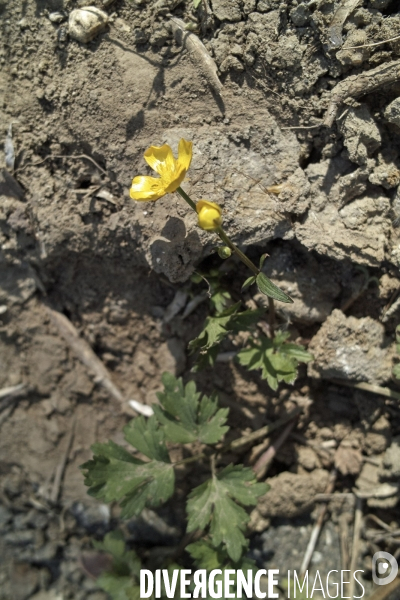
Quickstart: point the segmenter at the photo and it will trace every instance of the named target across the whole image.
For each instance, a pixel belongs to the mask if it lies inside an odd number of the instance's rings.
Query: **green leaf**
[[[210,302],[214,310],[217,314],[221,313],[226,310],[232,300],[230,293],[222,288],[219,288],[211,294]]]
[[[159,430],[157,421],[154,416],[146,421],[143,417],[139,417],[132,421],[125,429],[126,440],[153,460],[146,462],[134,457],[125,449],[111,441],[104,444],[96,444],[92,446],[93,458],[82,466],[85,476],[85,483],[89,488],[88,493],[93,496],[106,502],[120,501],[122,509],[121,517],[125,518],[130,517],[141,512],[145,506],[155,507],[166,501],[173,493],[175,480],[174,473],[165,444],[163,431]]]
[[[260,257],[259,268],[261,272],[262,269],[265,261],[268,256],[268,254],[266,253],[264,254]]]
[[[97,579],[97,583],[102,589],[108,593],[112,600],[140,600],[140,586],[135,585],[131,577],[127,576],[121,576],[115,573],[105,572]]]
[[[204,540],[200,540],[187,546],[186,549],[193,559],[197,567],[209,571],[219,568],[223,570],[232,568],[236,570],[240,569],[246,572],[249,569],[256,569],[256,565],[254,561],[245,557],[238,562],[233,562],[227,553],[225,546],[214,547],[209,541]]]
[[[255,276],[250,276],[250,277],[246,279],[242,286],[242,291],[243,291],[256,282],[257,277]]]
[[[193,5],[196,10],[200,4],[202,0],[193,0]]]
[[[144,416],[139,416],[129,422],[124,428],[124,432],[126,441],[149,458],[158,460],[164,462],[170,462],[168,452],[164,442],[164,432],[158,428],[158,423],[154,416],[146,420]]]
[[[308,362],[313,359],[312,355],[305,350],[303,346],[285,342],[289,334],[278,333],[273,340],[264,336],[257,340],[251,340],[249,347],[245,348],[238,353],[237,358],[240,364],[251,370],[261,369],[261,374],[262,378],[267,380],[268,384],[273,390],[277,389],[279,382],[293,383],[297,376],[297,371],[299,362]]]
[[[180,443],[187,443],[198,441],[208,444],[216,444],[230,428],[225,425],[229,409],[218,409],[217,399],[204,396],[197,392],[195,382],[189,382],[185,387],[181,379],[175,378],[171,373],[164,373],[162,377],[165,391],[157,394],[161,406],[153,405],[156,417],[163,426],[166,437],[169,441]]]
[[[258,497],[267,491],[268,487],[264,484],[256,482],[253,471],[240,465],[227,467],[220,473],[193,490],[190,494],[187,504],[188,522],[187,531],[190,532],[199,529],[204,529],[209,525],[213,545],[217,547],[221,544],[225,544],[229,557],[236,562],[240,559],[243,549],[247,547],[247,543],[243,533],[249,518],[248,514],[237,502],[245,506],[256,505]]]
[[[240,301],[224,311],[224,312],[215,317],[210,316],[206,318],[203,330],[200,335],[189,343],[189,348],[192,352],[198,349],[206,350],[220,343],[228,334],[230,330],[229,325],[232,315],[237,311],[240,306]]]
[[[267,296],[282,302],[287,303],[293,303],[293,300],[279,288],[267,277],[263,273],[259,273],[257,276],[256,281],[259,291]]]
[[[400,363],[398,364],[396,364],[393,368],[393,375],[396,379],[400,379]]]

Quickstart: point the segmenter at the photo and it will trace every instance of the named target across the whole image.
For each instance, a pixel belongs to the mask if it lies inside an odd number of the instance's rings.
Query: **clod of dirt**
[[[213,0],[212,6],[214,15],[220,20],[223,21],[237,22],[241,20],[241,9],[240,11],[241,1],[239,0]]]
[[[360,450],[350,447],[342,443],[336,451],[334,460],[335,466],[343,475],[357,475],[360,471],[362,463],[362,458]]]
[[[68,24],[70,37],[82,43],[87,43],[96,37],[105,27],[108,21],[108,16],[105,12],[94,6],[88,6],[73,10],[70,15]]]
[[[384,455],[381,469],[379,473],[381,479],[383,480],[400,478],[400,436],[396,436],[393,440],[391,445],[387,449]]]
[[[381,136],[378,128],[367,106],[361,105],[355,108],[350,107],[347,112],[343,120],[339,120],[339,129],[344,137],[344,142],[349,154],[350,160],[360,165],[364,165],[372,154],[378,149],[381,144]]]
[[[394,124],[400,127],[400,97],[398,97],[386,107],[384,114],[385,117],[389,122]]]
[[[309,350],[315,357],[315,361],[309,365],[308,372],[311,377],[327,379],[338,378],[349,380],[374,382],[381,383],[390,379],[392,366],[392,349],[384,347],[385,341],[384,326],[376,321],[369,317],[358,319],[352,316],[347,317],[337,308],[327,319],[310,343]]]
[[[294,321],[309,324],[323,322],[332,311],[334,299],[340,294],[340,287],[323,265],[319,263],[312,255],[296,247],[288,246],[275,248],[265,263],[264,272],[283,290],[293,298],[293,304],[276,307]],[[260,294],[255,297],[256,302],[264,304],[267,299]]]
[[[353,47],[366,45],[367,37],[366,31],[357,29],[349,34],[343,47],[343,49],[336,53],[336,57],[343,66],[360,66],[364,61],[368,59],[370,53],[368,47],[364,48],[355,48]]]
[[[303,475],[287,472],[282,472],[279,475],[268,480],[268,482],[271,487],[268,493],[259,499],[258,510],[263,517],[276,517],[280,516],[290,518],[297,516],[309,510],[313,503],[315,494],[324,492],[329,476],[328,472],[322,469],[317,469],[308,475]]]
[[[357,495],[365,499],[368,506],[378,508],[392,508],[396,506],[398,501],[399,483],[381,483],[380,472],[381,467],[375,464],[364,463],[360,474],[356,481],[356,487],[358,491]],[[380,464],[382,460],[382,456],[375,456],[376,461]]]

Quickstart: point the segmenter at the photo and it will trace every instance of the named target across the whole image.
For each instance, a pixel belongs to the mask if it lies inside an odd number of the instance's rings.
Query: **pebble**
[[[81,43],[87,43],[97,36],[105,27],[108,21],[108,16],[105,12],[94,6],[88,6],[73,10],[69,17],[69,33],[70,37]]]
[[[49,20],[54,23],[58,24],[66,20],[67,19],[67,15],[65,13],[57,11],[58,12],[51,12],[48,16]]]

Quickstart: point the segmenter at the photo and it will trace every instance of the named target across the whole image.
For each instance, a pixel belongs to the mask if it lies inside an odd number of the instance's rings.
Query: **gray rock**
[[[72,11],[69,17],[68,27],[70,37],[82,43],[87,43],[96,37],[106,26],[108,22],[108,14],[96,7],[92,6],[87,6]]]
[[[315,359],[308,367],[309,376],[317,378],[329,379],[336,378],[357,381],[367,381],[373,383],[380,383],[388,381],[391,376],[393,350],[385,347],[385,333],[383,325],[369,317],[358,319],[354,317],[347,317],[337,308],[327,319],[309,345],[309,351],[314,355]]]
[[[389,122],[394,124],[400,127],[400,97],[398,97],[389,104],[386,108],[384,114],[385,117]]]
[[[344,137],[344,143],[349,153],[350,160],[360,165],[366,164],[367,160],[381,145],[381,136],[378,128],[367,106],[361,105],[355,108],[350,107],[347,112],[343,120],[339,120],[339,129]]]

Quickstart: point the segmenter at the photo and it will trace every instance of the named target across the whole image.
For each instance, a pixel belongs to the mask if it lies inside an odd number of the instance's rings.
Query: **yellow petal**
[[[196,210],[198,214],[198,223],[199,227],[205,230],[210,231],[214,231],[219,228],[222,223],[222,216],[221,218],[222,211],[221,207],[216,203],[204,200],[200,200],[196,205]]]
[[[183,170],[187,171],[190,166],[192,158],[192,142],[186,140],[182,138],[179,143],[178,150],[178,157],[177,164],[179,171]]]
[[[144,152],[144,157],[149,166],[161,176],[168,176],[168,173],[174,173],[175,169],[175,159],[173,156],[172,150],[169,145],[166,144],[160,147],[152,146]]]
[[[167,193],[161,179],[159,179],[147,176],[138,176],[133,179],[130,191],[130,197],[135,200],[140,201],[153,201],[159,199]]]

